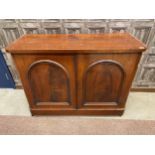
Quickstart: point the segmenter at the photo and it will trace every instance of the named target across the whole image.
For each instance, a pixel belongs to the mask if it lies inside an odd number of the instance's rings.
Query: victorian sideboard
[[[32,115],[122,115],[124,111],[127,98],[137,67],[143,51],[146,51],[146,46],[141,42],[128,33],[112,33],[110,34],[31,34],[23,36],[11,44],[6,49],[6,51],[11,53],[17,68],[18,69],[25,93],[27,97]]]

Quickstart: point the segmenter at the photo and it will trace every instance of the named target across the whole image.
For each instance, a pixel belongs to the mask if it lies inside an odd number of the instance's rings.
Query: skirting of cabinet
[[[88,116],[94,115],[92,116],[97,115],[116,115],[121,116],[123,114],[124,110],[124,108],[110,109],[106,109],[102,110],[98,109],[97,110],[93,109],[79,109],[75,110],[71,109],[63,109],[59,110],[46,108],[47,109],[40,108],[42,109],[35,108],[37,109],[31,109],[32,116],[33,115],[90,115]]]

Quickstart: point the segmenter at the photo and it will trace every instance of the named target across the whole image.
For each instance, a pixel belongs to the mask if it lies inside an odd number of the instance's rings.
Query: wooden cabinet
[[[127,33],[116,33],[112,34],[73,34],[67,35],[63,34],[49,35],[25,35],[7,47],[7,51],[11,53],[13,57],[21,78],[26,95],[29,102],[31,111],[33,115],[121,115],[125,108],[125,104],[131,85],[133,79],[142,53],[146,48],[145,45]]]

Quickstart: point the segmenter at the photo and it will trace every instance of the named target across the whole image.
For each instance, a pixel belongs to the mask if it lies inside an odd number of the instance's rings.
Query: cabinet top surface
[[[124,52],[141,52],[145,50],[146,50],[146,46],[141,42],[128,33],[111,33],[109,34],[28,34],[23,36],[12,43],[6,48],[7,51],[11,53],[63,53],[78,53],[82,51],[82,53],[93,53],[93,51],[97,52],[98,51],[102,53],[115,52],[113,53]]]

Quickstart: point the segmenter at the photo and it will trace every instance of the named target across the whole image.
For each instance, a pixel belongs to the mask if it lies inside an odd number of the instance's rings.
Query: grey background
[[[33,34],[40,33],[44,34],[63,33],[102,33],[123,32],[128,32],[132,34],[139,39],[148,46],[147,50],[143,55],[138,67],[138,70],[133,83],[132,88],[155,88],[155,19],[149,19],[145,20],[141,19],[137,20],[127,19],[116,20],[118,19],[91,19],[92,20],[84,19],[46,19],[42,20],[36,19],[0,19],[0,47],[2,50],[8,66],[12,74],[17,86],[21,86],[21,82],[17,71],[10,54],[5,52],[5,47],[10,43],[18,38],[22,35],[29,33],[35,33]]]

